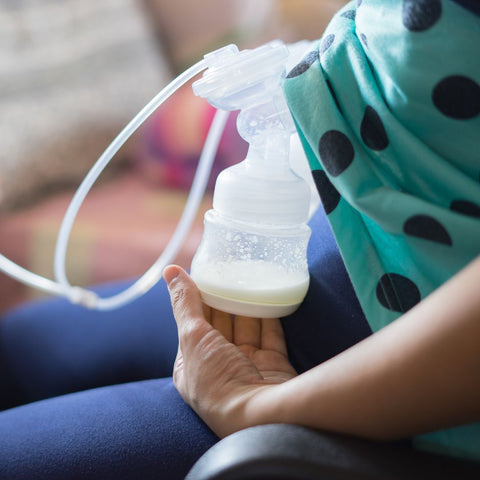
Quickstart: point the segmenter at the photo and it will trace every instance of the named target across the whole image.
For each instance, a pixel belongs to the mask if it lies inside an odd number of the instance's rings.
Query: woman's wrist
[[[295,408],[290,400],[288,408],[285,408],[285,402],[282,401],[284,391],[290,381],[284,383],[273,385],[266,385],[260,389],[245,402],[243,410],[243,420],[245,428],[258,425],[276,423],[292,423],[292,412]]]
[[[217,435],[222,438],[237,431],[257,425],[273,423],[286,423],[286,418],[282,414],[281,402],[279,402],[277,393],[279,385],[267,384],[269,385],[250,386],[249,388],[243,388],[233,393],[227,401],[223,400],[221,404],[211,405],[211,410],[207,413],[203,410],[202,418]]]

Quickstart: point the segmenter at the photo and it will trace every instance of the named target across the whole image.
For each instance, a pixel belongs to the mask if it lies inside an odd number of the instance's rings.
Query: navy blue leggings
[[[7,313],[0,321],[0,461],[0,478],[12,480],[60,479],[105,480],[182,479],[198,457],[217,441],[217,437],[183,401],[175,389],[170,376],[177,346],[176,329],[165,284],[161,283],[140,299],[120,310],[106,313],[92,312],[59,299],[31,303]],[[283,320],[292,364],[299,371],[306,370],[354,344],[371,333],[353,291],[322,209],[311,220],[312,234],[309,249],[311,285],[304,303],[296,313]],[[124,283],[98,288],[103,296],[125,288]]]

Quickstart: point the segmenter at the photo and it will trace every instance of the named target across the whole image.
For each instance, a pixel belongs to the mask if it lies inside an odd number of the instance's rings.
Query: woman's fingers
[[[263,319],[240,316],[233,316],[227,313],[206,307],[203,303],[198,289],[193,281],[185,271],[179,267],[174,265],[167,267],[164,271],[164,276],[169,289],[175,318],[177,322],[180,342],[184,343],[187,339],[191,344],[196,344],[211,328],[209,324],[221,333],[226,340],[238,346],[245,345],[264,350],[272,350],[287,356],[287,351],[282,327],[279,319]]]
[[[193,281],[183,269],[175,265],[165,267],[163,275],[167,283],[171,299],[172,306],[178,329],[180,345],[187,340],[192,345],[197,344],[205,334],[211,328],[204,315],[204,309],[199,291]]]
[[[258,318],[253,318],[241,316],[234,316],[233,325],[233,343],[238,346],[243,345],[247,345],[252,346],[258,349],[261,345],[261,320]]]
[[[225,338],[229,342],[233,343],[233,324],[232,315],[215,309],[211,309],[211,325],[221,333]]]
[[[212,323],[212,319],[213,311],[209,306],[204,303],[202,303],[202,309],[204,317],[207,322],[211,324]]]
[[[283,328],[279,319],[275,318],[262,318],[261,343],[260,348],[263,350],[270,350],[275,351],[283,355],[287,356],[287,350]]]
[[[283,329],[279,319],[273,318],[263,319],[240,316],[234,316],[233,325],[233,343],[238,346],[243,345],[249,345],[261,350],[272,350],[287,356],[287,351]]]

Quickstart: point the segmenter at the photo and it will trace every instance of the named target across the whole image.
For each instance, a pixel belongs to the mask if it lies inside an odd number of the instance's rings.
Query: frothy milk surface
[[[234,299],[241,301],[255,303],[286,304],[297,304],[303,300],[309,285],[309,277],[299,272],[288,272],[277,264],[259,261],[239,261],[235,262],[220,262],[213,264],[198,266],[192,272],[192,276],[200,290],[213,295]]]

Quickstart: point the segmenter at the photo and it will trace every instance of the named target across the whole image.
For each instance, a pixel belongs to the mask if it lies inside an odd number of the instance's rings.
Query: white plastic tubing
[[[66,273],[66,255],[70,234],[79,209],[94,183],[113,157],[127,140],[152,113],[179,88],[207,67],[203,59],[181,74],[156,95],[124,128],[99,158],[81,183],[72,200],[63,219],[57,239],[54,261],[55,281],[40,276],[21,267],[0,254],[0,270],[24,284],[52,294],[66,297],[73,303],[77,303],[92,309],[109,310],[121,307],[144,294],[160,280],[164,267],[171,262],[181,247],[195,217],[207,184],[218,145],[230,112],[218,110],[212,122],[200,159],[188,198],[179,222],[166,248],[152,266],[140,278],[124,291],[110,297],[104,298],[98,296],[93,291],[70,285]]]

